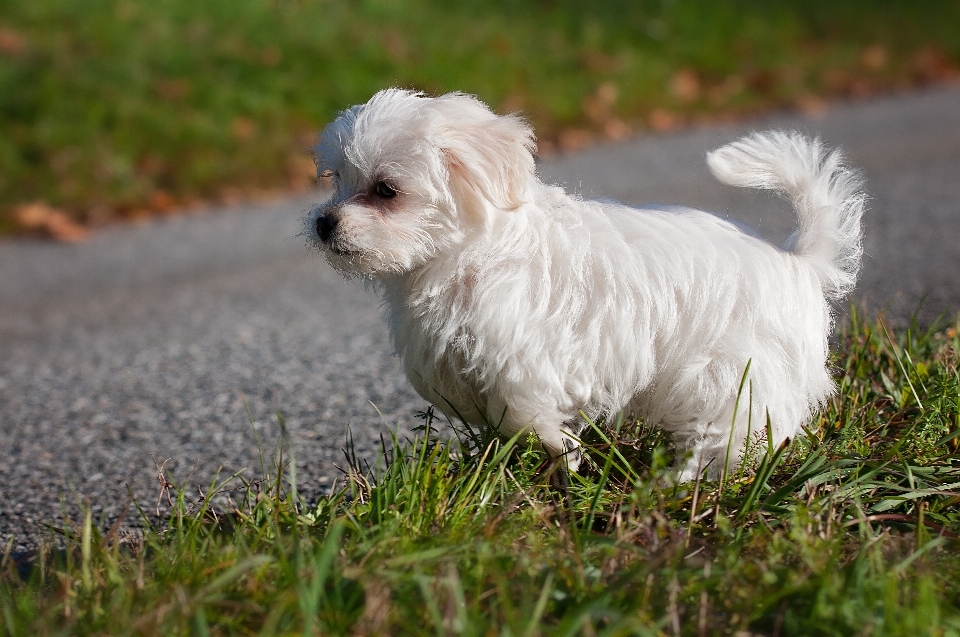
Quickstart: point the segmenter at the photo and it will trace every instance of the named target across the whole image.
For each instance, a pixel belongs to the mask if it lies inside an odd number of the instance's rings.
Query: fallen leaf
[[[175,208],[177,203],[175,198],[168,192],[159,188],[152,193],[149,198],[150,207],[154,210],[161,213],[168,212]]]
[[[558,139],[558,145],[562,151],[569,152],[580,150],[589,146],[593,140],[593,136],[590,131],[583,129],[566,129],[559,134]]]
[[[619,90],[616,84],[608,81],[600,84],[594,93],[583,100],[581,105],[584,113],[593,121],[599,123],[605,122],[612,117],[611,110],[619,95]]]
[[[670,90],[673,95],[682,101],[687,102],[692,102],[699,99],[701,91],[701,83],[695,71],[691,69],[681,69],[673,75],[670,81]]]
[[[10,55],[16,55],[24,51],[26,47],[26,38],[20,33],[9,28],[0,27],[0,53]]]
[[[795,103],[798,109],[804,113],[811,116],[818,117],[822,116],[826,112],[827,106],[825,100],[812,94],[803,94],[796,98]]]
[[[860,57],[860,60],[863,66],[870,70],[877,71],[883,69],[887,64],[889,56],[886,49],[878,44],[865,48]]]
[[[611,141],[621,141],[627,138],[631,135],[632,131],[629,125],[622,121],[616,118],[611,118],[603,125],[603,134],[605,138]]]
[[[652,130],[659,132],[673,130],[679,127],[682,122],[680,117],[676,114],[666,110],[658,108],[653,110],[648,117],[648,124]]]
[[[245,117],[235,117],[231,123],[231,131],[235,138],[239,140],[247,140],[254,136],[257,131],[257,125],[252,119]]]
[[[58,241],[75,242],[85,239],[89,233],[88,229],[74,221],[64,212],[52,207],[44,202],[34,202],[20,206],[14,210],[14,216],[18,224],[25,230],[35,232]]]

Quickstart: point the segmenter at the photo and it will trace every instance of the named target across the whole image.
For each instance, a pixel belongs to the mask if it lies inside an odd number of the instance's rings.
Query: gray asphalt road
[[[154,458],[177,480],[205,486],[217,468],[256,475],[259,466],[258,435],[269,452],[279,433],[275,413],[283,411],[304,488],[319,493],[335,474],[348,425],[361,454],[372,458],[381,434],[393,429],[404,435],[419,422],[414,415],[426,405],[410,390],[389,350],[376,299],[360,284],[344,282],[296,237],[309,198],[106,229],[78,246],[17,240],[0,242],[0,547],[13,535],[20,550],[31,545],[42,531],[41,522],[58,523],[62,505],[87,500],[104,525],[120,513],[130,491],[149,509],[159,494]],[[866,257],[858,298],[902,322],[926,298],[922,318],[960,310],[960,248],[954,226],[960,221],[960,86],[830,108],[820,117],[782,115],[742,124],[645,137],[541,163],[542,175],[576,190],[633,203],[658,202],[691,205],[735,217],[778,241],[790,231],[794,217],[776,199],[715,184],[703,163],[704,152],[755,128],[799,128],[845,148],[852,161],[864,168],[872,201],[866,219]]]

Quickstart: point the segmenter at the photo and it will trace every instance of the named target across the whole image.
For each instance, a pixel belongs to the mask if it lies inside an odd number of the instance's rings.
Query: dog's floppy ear
[[[436,141],[445,159],[453,187],[462,191],[469,191],[499,210],[512,210],[525,203],[528,188],[535,170],[533,155],[535,144],[533,131],[526,121],[515,115],[497,116],[476,98],[463,94],[453,93],[436,98],[438,108],[444,116],[443,121],[436,132]]]

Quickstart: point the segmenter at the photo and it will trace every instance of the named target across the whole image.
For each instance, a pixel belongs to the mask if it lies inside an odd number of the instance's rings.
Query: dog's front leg
[[[578,419],[553,408],[541,404],[537,410],[528,405],[511,405],[501,398],[491,400],[488,406],[490,413],[500,414],[498,421],[492,423],[500,434],[509,437],[521,431],[531,431],[537,435],[544,450],[554,459],[561,459],[568,470],[576,472],[581,462],[580,440],[576,434]]]

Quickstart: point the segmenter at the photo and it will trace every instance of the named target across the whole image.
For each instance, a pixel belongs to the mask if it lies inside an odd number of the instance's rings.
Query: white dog
[[[832,319],[830,300],[842,299],[854,286],[861,258],[860,219],[865,200],[857,174],[844,167],[842,156],[794,133],[758,133],[708,154],[707,161],[715,176],[729,185],[778,190],[790,197],[799,217],[798,229],[784,250],[776,248],[707,213],[685,208],[637,208],[585,200],[543,183],[535,176],[533,130],[517,115],[498,116],[472,96],[456,93],[433,97],[391,88],[344,112],[323,131],[317,150],[318,172],[333,179],[334,195],[306,215],[306,234],[339,272],[373,279],[381,292],[394,344],[412,384],[425,399],[475,425],[490,424],[506,435],[532,428],[553,457],[576,450],[582,412],[592,418],[624,413],[639,415],[671,432],[678,447],[688,454],[679,478],[689,480],[705,469],[714,477],[740,460],[749,431],[763,432],[769,415],[774,445],[796,434],[835,388],[826,364]],[[567,460],[575,470],[578,453]]]

